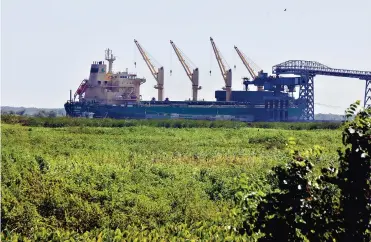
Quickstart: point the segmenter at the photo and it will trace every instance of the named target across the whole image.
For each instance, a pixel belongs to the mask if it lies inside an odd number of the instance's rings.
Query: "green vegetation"
[[[345,123],[342,140],[345,150],[339,150],[339,168],[332,166],[322,168],[320,175],[312,174],[321,156],[322,150],[318,146],[301,154],[296,150],[290,150],[294,157],[288,164],[274,167],[271,179],[274,191],[266,195],[256,194],[253,199],[259,201],[258,205],[254,204],[258,215],[249,213],[244,224],[244,230],[248,233],[254,232],[263,234],[258,241],[301,241],[305,240],[314,241],[359,241],[366,242],[371,241],[371,116],[371,108],[358,113],[354,121]],[[358,102],[350,106],[346,113],[347,118],[352,117],[360,102]],[[242,204],[250,204],[249,199],[242,199]],[[296,143],[291,141],[291,145]]]
[[[239,128],[243,127],[276,129],[297,130],[331,129],[337,129],[341,126],[341,122],[304,122],[300,123],[290,122],[285,123],[281,122],[258,122],[248,123],[244,122],[222,121],[187,120],[128,120],[106,119],[71,118],[67,117],[59,117],[55,118],[45,117],[34,117],[11,115],[7,114],[1,116],[2,122],[10,124],[21,124],[25,126],[44,127],[50,127],[54,128],[59,127],[72,127],[76,126],[95,127],[122,127],[145,126],[155,127],[176,128]]]
[[[300,241],[305,237],[313,242],[337,235],[328,225],[336,224],[340,230],[338,236],[345,233],[356,234],[360,231],[348,230],[339,208],[350,206],[348,185],[338,181],[346,177],[347,181],[368,179],[367,167],[363,165],[364,175],[357,178],[347,175],[346,170],[350,160],[344,155],[339,166],[337,148],[342,145],[341,130],[320,129],[316,130],[280,130],[278,125],[308,125],[310,124],[278,124],[268,123],[263,125],[276,125],[275,129],[247,127],[246,123],[181,121],[131,121],[55,118],[27,118],[11,115],[2,118],[2,144],[1,185],[2,205],[1,209],[2,241],[17,239],[64,241],[135,241],[199,241],[249,241],[273,237]],[[370,125],[364,117],[357,117],[352,128],[356,134],[368,134]],[[297,187],[315,183],[320,175],[326,177],[320,185],[311,187],[312,194],[305,189],[298,191]],[[281,235],[270,232],[273,217],[282,226]],[[358,199],[369,187],[369,183],[358,182],[363,189],[353,189]],[[302,204],[303,199],[307,201],[321,201],[309,203],[315,210],[306,207],[296,210],[291,208]],[[370,147],[368,135],[359,149],[369,153],[364,147]],[[309,219],[318,217],[325,210],[329,215],[320,219]],[[312,237],[312,230],[324,237]],[[356,214],[362,214],[363,208],[361,204]],[[359,217],[346,218],[359,222]],[[345,144],[352,143],[349,138],[345,138]],[[277,204],[271,209],[265,204]],[[300,129],[281,126],[287,129]],[[312,151],[304,152],[314,146]],[[286,204],[282,198],[289,199]]]

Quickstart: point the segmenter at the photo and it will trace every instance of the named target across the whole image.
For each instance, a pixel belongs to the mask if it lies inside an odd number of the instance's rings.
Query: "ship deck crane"
[[[253,80],[257,78],[257,76],[253,69],[247,60],[247,58],[244,53],[243,53],[239,50],[237,46],[234,46],[235,49],[241,60],[247,69],[249,73]],[[259,92],[264,90],[264,87],[262,86],[257,86]],[[260,67],[259,69],[259,72],[262,71]]]
[[[186,73],[189,79],[191,80],[192,84],[192,95],[193,101],[197,101],[198,91],[199,90],[201,89],[201,86],[199,86],[199,69],[197,68],[193,68],[193,71],[191,71],[190,64],[186,62],[185,57],[184,59],[185,56],[176,46],[173,41],[170,40],[170,42],[176,54]]]
[[[226,101],[230,101],[231,95],[232,76],[232,70],[231,70],[226,62],[223,63],[224,58],[222,58],[222,57],[214,42],[212,37],[210,37],[211,44],[213,49],[222,75],[225,82],[225,88],[222,88],[226,90]]]
[[[158,101],[163,101],[164,78],[164,70],[163,66],[159,67],[156,71],[156,68],[148,56],[150,55],[141,47],[141,46],[138,42],[138,41],[134,39],[134,41],[145,62],[150,70],[151,73],[155,79],[157,83],[158,84],[153,87],[158,90]]]
[[[80,99],[81,97],[81,95],[84,94],[87,88],[88,84],[88,80],[86,79],[84,79],[79,86],[74,95],[74,101],[75,101],[77,96],[79,96]]]

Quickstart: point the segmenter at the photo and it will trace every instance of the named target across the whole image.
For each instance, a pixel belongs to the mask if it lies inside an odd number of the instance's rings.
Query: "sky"
[[[128,70],[147,80],[141,87],[141,96],[146,100],[157,96],[157,91],[153,87],[156,83],[134,43],[135,38],[141,45],[165,70],[165,96],[172,100],[184,100],[191,97],[191,84],[169,43],[171,39],[200,70],[200,85],[199,98],[207,100],[215,100],[214,91],[219,90],[225,85],[208,38],[213,37],[215,44],[233,71],[232,90],[243,90],[242,77],[249,75],[233,47],[235,45],[266,72],[271,73],[273,66],[291,59],[317,61],[330,67],[337,68],[371,71],[371,0],[365,0],[220,0],[192,0],[182,1],[158,0],[154,1],[146,0],[125,1],[119,0],[1,0],[1,105],[46,108],[62,108],[69,97],[69,89],[75,91],[84,78],[88,78],[91,62],[104,60],[104,50],[109,47],[117,57],[113,68],[115,72]],[[338,77],[317,76],[314,81],[315,91],[315,113],[336,113],[343,114],[345,109],[357,99],[363,102],[365,81]]]

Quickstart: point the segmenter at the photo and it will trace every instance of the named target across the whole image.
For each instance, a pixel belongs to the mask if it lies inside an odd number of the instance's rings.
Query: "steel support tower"
[[[314,120],[314,76],[312,75],[306,75],[308,76],[303,76],[302,83],[300,83],[299,95],[299,99],[304,101],[305,102],[301,104],[303,109],[302,115],[301,115],[300,119],[305,120]]]
[[[364,101],[364,105],[365,109],[367,107],[371,107],[371,79],[367,80],[366,81],[365,91],[364,98],[365,98]]]
[[[306,120],[314,120],[314,77],[317,75],[335,76],[342,77],[355,78],[363,80],[366,82],[364,98],[364,108],[371,107],[371,71],[363,71],[353,70],[339,69],[331,68],[322,64],[318,62],[313,61],[297,60],[290,60],[274,66],[272,67],[272,73],[277,75],[286,74],[291,74],[300,75],[303,79],[300,85],[299,97],[303,102],[303,110],[302,114],[301,119]]]

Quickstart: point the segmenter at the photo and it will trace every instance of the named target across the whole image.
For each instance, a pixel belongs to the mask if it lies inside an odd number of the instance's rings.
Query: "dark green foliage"
[[[18,115],[22,115],[20,116],[24,115],[24,114],[26,110],[25,109],[23,110],[17,111],[16,114]]]
[[[338,186],[341,191],[340,202],[340,211],[341,225],[344,230],[340,235],[341,240],[346,241],[370,241],[371,227],[371,138],[371,107],[358,113],[353,121],[345,124],[343,135],[343,143],[346,148],[345,153],[339,150],[340,164],[338,172],[336,177],[332,179],[325,177],[324,179]],[[358,101],[347,110],[346,116],[351,117],[360,104]]]
[[[307,233],[305,231],[307,227],[303,214],[307,214],[310,207],[307,203],[307,200],[311,199],[310,189],[309,188],[310,184],[308,180],[308,174],[312,172],[313,164],[307,160],[302,161],[302,157],[297,157],[297,159],[287,164],[287,167],[276,167],[272,170],[274,171],[273,178],[278,181],[277,190],[264,197],[263,201],[260,202],[257,208],[259,212],[255,222],[255,231],[264,233],[264,236],[258,241],[303,241],[302,235]],[[248,224],[253,224],[254,220]]]
[[[250,139],[249,138],[249,143],[254,144],[264,144],[264,145],[266,149],[270,149],[274,148],[283,149],[285,146],[286,140],[287,140],[285,136],[281,134],[275,135],[271,134],[273,135],[267,135],[254,137]]]
[[[36,160],[39,166],[40,171],[41,173],[45,173],[49,168],[49,166],[47,162],[40,156],[36,156]]]
[[[121,127],[144,126],[174,128],[239,128],[243,127],[276,129],[299,130],[332,129],[330,130],[338,129],[342,123],[338,122],[289,122],[285,123],[281,122],[278,123],[274,122],[257,122],[249,123],[233,121],[217,121],[195,120],[128,120],[106,119],[93,119],[81,118],[59,117],[54,117],[53,114],[47,114],[41,110],[41,114],[34,117],[9,115],[8,113],[1,116],[2,123],[14,124],[18,123],[27,126],[51,127],[51,128],[79,126],[90,127]]]
[[[293,130],[308,130],[327,129],[334,130],[339,128],[341,126],[341,122],[337,121],[330,121],[326,122],[257,122],[251,123],[251,127],[260,128],[280,129]]]
[[[271,181],[275,190],[267,195],[258,197],[261,201],[257,207],[258,214],[251,213],[244,224],[244,231],[249,232],[264,233],[258,241],[301,241],[305,239],[311,241],[371,241],[371,236],[371,141],[371,108],[358,112],[353,121],[346,122],[343,126],[343,144],[346,148],[345,152],[339,151],[339,168],[332,166],[321,170],[322,175],[316,178],[312,174],[314,166],[310,160],[318,160],[320,152],[316,149],[300,154],[296,151],[291,161],[285,166],[278,166],[273,169],[273,175]],[[346,113],[347,118],[352,117],[360,102],[358,102],[350,106]]]

